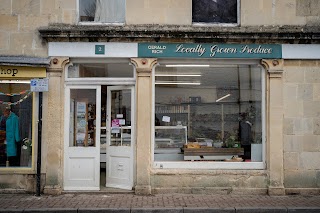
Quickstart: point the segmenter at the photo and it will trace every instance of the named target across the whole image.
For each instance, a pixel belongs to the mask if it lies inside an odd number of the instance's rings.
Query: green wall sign
[[[275,44],[213,44],[181,43],[138,43],[138,57],[166,58],[255,58],[259,59],[266,58],[282,58],[282,50],[281,45]]]
[[[95,45],[95,53],[96,55],[105,54],[105,45]]]

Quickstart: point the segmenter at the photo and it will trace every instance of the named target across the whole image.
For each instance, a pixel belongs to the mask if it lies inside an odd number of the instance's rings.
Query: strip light
[[[179,75],[171,74],[157,74],[154,76],[159,77],[163,77],[161,76],[166,77],[199,77],[202,75],[198,74],[183,74]]]
[[[201,83],[189,82],[157,82],[154,84],[161,85],[201,85]]]
[[[30,80],[0,80],[0,83],[15,83],[26,84],[30,84]]]
[[[210,65],[206,65],[198,64],[200,65],[196,64],[174,64],[176,65],[172,64],[173,65],[167,64],[169,65],[165,65],[165,67],[210,67]]]
[[[216,102],[218,102],[232,95],[230,94],[228,94],[216,100]]]

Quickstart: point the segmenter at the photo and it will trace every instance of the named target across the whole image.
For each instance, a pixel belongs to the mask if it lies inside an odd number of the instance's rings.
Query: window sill
[[[237,27],[241,25],[237,23],[210,23],[198,22],[194,22],[193,21],[192,26],[201,27]]]
[[[204,170],[215,169],[222,170],[220,169],[229,170],[264,170],[266,165],[262,162],[211,162],[198,161],[178,162],[167,162],[169,161],[163,162],[159,161],[153,163],[153,168],[156,169],[191,169]]]
[[[78,22],[78,25],[85,25],[90,26],[99,25],[103,25],[118,26],[123,26],[126,24],[124,23],[107,23],[97,22],[91,21],[93,22]]]
[[[34,169],[35,168],[29,167],[7,167],[9,168],[5,167],[0,167],[0,175],[7,174],[5,175],[16,174],[36,174],[36,173]]]

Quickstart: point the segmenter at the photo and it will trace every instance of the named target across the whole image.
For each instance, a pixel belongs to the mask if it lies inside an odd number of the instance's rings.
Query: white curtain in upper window
[[[96,9],[94,21],[97,22],[116,23],[124,23],[125,19],[125,0],[96,0]]]

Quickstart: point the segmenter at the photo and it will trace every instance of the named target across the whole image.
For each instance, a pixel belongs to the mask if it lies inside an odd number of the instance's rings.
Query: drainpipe
[[[42,128],[42,94],[43,96],[42,92],[39,92],[39,106],[38,119],[39,117],[38,124],[38,141],[37,158],[37,166],[36,183],[36,196],[40,196],[41,186],[41,146]]]

